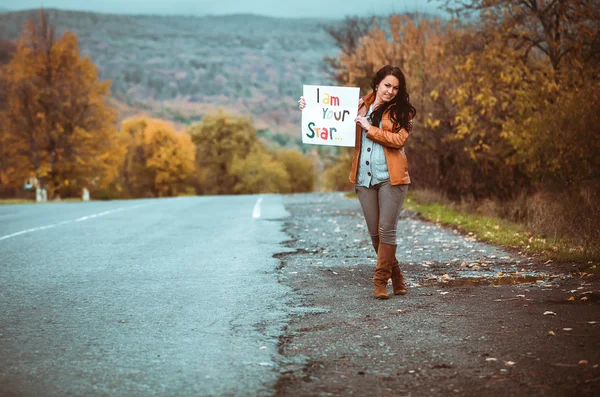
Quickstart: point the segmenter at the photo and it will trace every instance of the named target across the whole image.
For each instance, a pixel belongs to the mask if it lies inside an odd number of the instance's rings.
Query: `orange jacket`
[[[410,184],[410,179],[408,171],[408,162],[405,154],[404,147],[409,135],[409,130],[403,128],[395,132],[394,124],[389,116],[389,112],[385,112],[382,118],[382,129],[372,125],[367,132],[367,138],[383,146],[386,160],[390,177],[391,185]],[[362,127],[357,123],[356,131],[355,151],[350,174],[349,179],[351,183],[356,184],[361,146]],[[375,93],[371,93],[360,100],[358,110],[358,115],[365,116],[370,106],[375,101]],[[408,128],[411,129],[411,124]]]

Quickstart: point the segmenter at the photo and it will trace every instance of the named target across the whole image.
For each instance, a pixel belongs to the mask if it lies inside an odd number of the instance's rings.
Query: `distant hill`
[[[295,111],[297,97],[301,95],[303,84],[332,84],[323,68],[323,57],[337,55],[337,49],[323,28],[323,24],[340,22],[314,19],[283,19],[252,15],[213,16],[209,17],[161,16],[131,16],[51,10],[46,10],[58,34],[67,29],[77,34],[82,53],[89,56],[98,67],[101,78],[111,80],[114,103],[120,109],[122,118],[141,111],[182,124],[193,122],[218,107],[224,107],[238,114],[252,116],[258,128],[286,134],[295,134],[299,126],[300,112]],[[0,39],[13,40],[18,38],[27,19],[37,16],[39,10],[0,13]]]

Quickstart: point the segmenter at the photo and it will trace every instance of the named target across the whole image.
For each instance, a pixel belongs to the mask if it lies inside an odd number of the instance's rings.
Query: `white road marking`
[[[122,211],[126,209],[131,209],[147,205],[149,204],[143,204],[127,207],[122,207],[112,210],[110,210],[99,213],[86,216],[73,220],[64,221],[54,224],[47,225],[34,228],[28,229],[0,237],[0,241],[3,240],[21,235],[34,232],[52,228],[63,225],[71,223],[79,222],[118,212]]]
[[[261,210],[260,206],[263,199],[263,197],[259,197],[254,207],[252,217],[256,219],[261,217]]]

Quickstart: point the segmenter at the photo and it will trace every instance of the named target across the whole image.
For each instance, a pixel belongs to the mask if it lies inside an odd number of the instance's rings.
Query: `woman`
[[[412,120],[416,114],[416,110],[411,104],[406,88],[406,78],[399,68],[388,65],[381,68],[374,76],[371,83],[373,92],[359,100],[356,133],[355,151],[349,179],[353,183],[360,202],[374,248],[377,254],[377,264],[373,280],[375,288],[374,294],[377,299],[389,299],[386,287],[389,279],[392,279],[393,291],[395,295],[403,295],[408,292],[396,257],[396,234],[398,217],[410,183],[407,160],[404,150],[404,146],[412,129]],[[301,97],[299,103],[300,109],[305,109],[305,100]]]

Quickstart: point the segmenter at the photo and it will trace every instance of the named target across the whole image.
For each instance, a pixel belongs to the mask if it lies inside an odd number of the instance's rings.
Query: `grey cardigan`
[[[389,181],[390,177],[384,151],[383,146],[367,138],[367,130],[363,129],[361,137],[361,150],[359,160],[358,172],[356,185],[359,186],[369,187],[385,181]],[[366,116],[369,120],[373,109],[371,104]],[[379,126],[381,129],[381,121]]]

